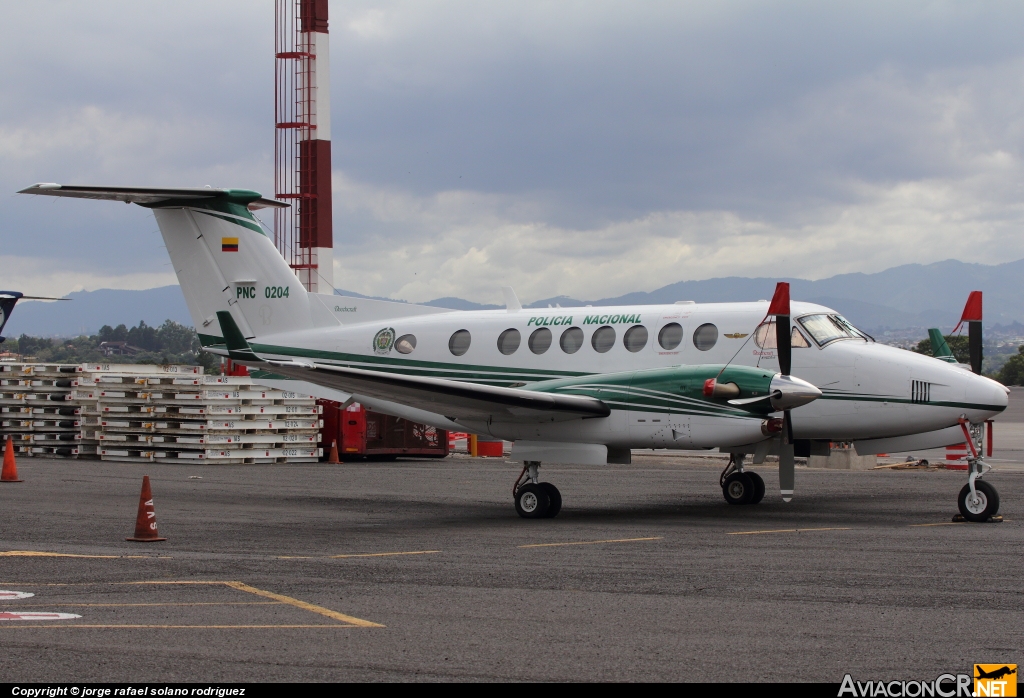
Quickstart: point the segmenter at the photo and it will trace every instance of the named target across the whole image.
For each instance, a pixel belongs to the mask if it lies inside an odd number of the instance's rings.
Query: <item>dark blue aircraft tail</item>
[[[16,291],[0,291],[0,344],[6,340],[2,335],[4,326],[5,326],[18,301],[22,299],[43,300],[72,300],[67,298],[58,298],[27,296]]]

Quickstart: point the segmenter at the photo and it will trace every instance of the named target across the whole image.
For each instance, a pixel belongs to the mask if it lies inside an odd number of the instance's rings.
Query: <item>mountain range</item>
[[[986,326],[1024,324],[1024,260],[995,265],[972,264],[948,260],[926,265],[901,265],[874,274],[855,273],[839,275],[820,280],[730,277],[678,282],[649,292],[638,291],[619,296],[584,300],[563,296],[539,300],[524,307],[647,304],[672,303],[677,301],[718,302],[769,299],[778,280],[790,281],[792,299],[819,303],[838,310],[855,324],[870,332],[936,327],[949,331],[957,322],[970,290],[983,290]],[[192,324],[178,285],[138,291],[105,289],[68,294],[73,302],[20,302],[4,332],[8,336],[70,336],[95,333],[102,325],[135,325],[141,320],[156,326],[168,319],[185,324]],[[450,296],[429,301],[427,305],[463,310],[502,308]],[[352,291],[338,291],[345,296],[370,297]]]

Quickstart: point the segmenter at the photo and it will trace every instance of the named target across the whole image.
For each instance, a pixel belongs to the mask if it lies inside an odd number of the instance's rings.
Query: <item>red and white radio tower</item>
[[[275,244],[308,291],[333,293],[333,248],[331,182],[328,0],[276,0],[275,43],[276,68],[275,85],[275,198],[292,204],[291,208],[275,210]]]

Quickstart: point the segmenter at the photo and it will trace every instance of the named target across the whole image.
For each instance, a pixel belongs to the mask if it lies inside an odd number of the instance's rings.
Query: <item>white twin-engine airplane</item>
[[[968,480],[957,501],[965,519],[983,521],[996,514],[999,504],[996,489],[980,478],[989,468],[977,451],[983,422],[1006,409],[1009,392],[999,383],[937,359],[879,344],[828,307],[789,301],[788,285],[780,283],[771,302],[523,309],[510,288],[504,289],[506,309],[471,312],[306,292],[250,210],[285,205],[248,190],[115,188],[37,184],[20,193],[124,201],[152,209],[205,350],[247,364],[262,381],[341,401],[355,400],[377,411],[450,430],[465,431],[514,442],[513,457],[525,465],[513,491],[516,511],[525,518],[555,517],[561,506],[561,494],[551,483],[538,481],[541,462],[597,465],[630,463],[630,448],[717,449],[734,455],[721,479],[724,497],[731,504],[752,504],[764,497],[764,480],[743,466],[748,455],[755,464],[778,454],[781,497],[789,502],[794,488],[794,457],[828,453],[830,442],[853,442],[859,454],[918,450],[968,441],[972,450]],[[776,335],[792,339],[777,346]]]

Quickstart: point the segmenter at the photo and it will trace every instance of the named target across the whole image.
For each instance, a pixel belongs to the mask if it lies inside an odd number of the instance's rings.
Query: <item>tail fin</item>
[[[17,302],[23,295],[18,292],[0,291],[0,335],[2,335],[3,329],[7,322]],[[0,336],[0,344],[4,341],[4,337]]]
[[[307,292],[250,210],[288,205],[263,198],[255,191],[236,189],[163,189],[36,184],[18,193],[107,200],[135,203],[153,210],[196,329],[204,346],[223,343],[217,312],[227,311],[244,338],[263,337],[319,327],[332,327],[347,323],[448,312],[441,308],[362,298],[352,298]]]
[[[19,300],[48,300],[52,301],[71,300],[70,298],[63,298],[27,296],[20,292],[14,291],[0,291],[0,332],[1,334],[14,309]],[[0,343],[5,342],[5,337],[0,336]]]
[[[939,328],[930,328],[929,335],[933,357],[940,359],[949,363],[957,363],[953,353]]]
[[[153,210],[194,324],[204,345],[221,343],[217,313],[226,309],[245,337],[264,336],[314,327],[307,293],[249,209],[288,206],[265,198],[255,191],[232,189],[158,189],[37,184],[19,193],[112,200],[138,204]]]

